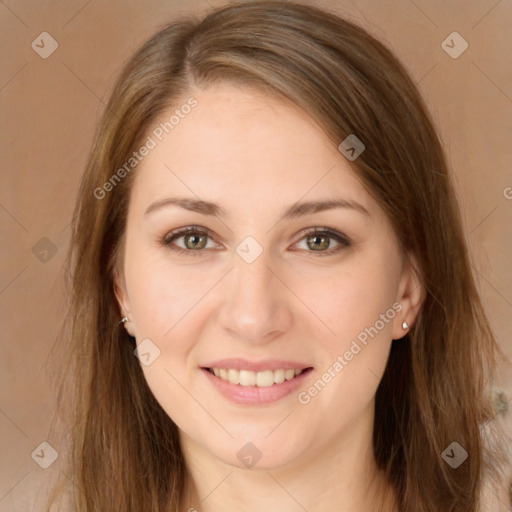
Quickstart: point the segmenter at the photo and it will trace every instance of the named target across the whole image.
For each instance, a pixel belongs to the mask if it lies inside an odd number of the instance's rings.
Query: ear
[[[416,321],[418,315],[425,298],[425,291],[421,280],[419,268],[416,260],[412,255],[408,255],[404,263],[397,294],[396,300],[402,307],[396,315],[393,321],[393,328],[392,339],[399,339],[405,336],[411,329]],[[402,324],[405,320],[408,324],[408,328],[404,329]]]
[[[131,337],[136,337],[135,332],[133,318],[131,312],[130,303],[126,289],[126,285],[124,275],[116,265],[114,272],[114,293],[118,302],[122,317],[127,317],[129,320],[123,323],[125,329]]]

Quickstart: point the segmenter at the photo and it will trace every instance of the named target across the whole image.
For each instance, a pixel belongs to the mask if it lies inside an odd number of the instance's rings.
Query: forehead
[[[179,122],[159,139],[149,132],[156,145],[137,167],[132,199],[141,205],[162,198],[167,194],[194,195],[202,199],[256,208],[260,205],[266,208],[283,203],[289,204],[302,199],[334,199],[342,196],[361,203],[370,211],[375,210],[376,205],[359,181],[350,165],[311,117],[297,107],[253,89],[239,87],[229,84],[216,84],[204,89],[195,91],[192,95],[197,102],[196,106],[180,116]],[[180,105],[175,105],[155,122],[155,128],[163,127]]]

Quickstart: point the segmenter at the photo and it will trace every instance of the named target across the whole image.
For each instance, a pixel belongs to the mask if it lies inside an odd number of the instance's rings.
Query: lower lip
[[[306,377],[310,373],[311,369],[304,370],[301,374],[290,380],[281,383],[266,387],[248,386],[237,385],[226,381],[216,376],[208,370],[201,368],[201,370],[215,387],[220,391],[223,396],[235,403],[240,404],[256,405],[272,403],[278,401],[296,390],[303,382]]]

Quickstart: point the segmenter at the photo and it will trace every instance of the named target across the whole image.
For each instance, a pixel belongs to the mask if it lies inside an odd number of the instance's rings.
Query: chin
[[[246,434],[243,441],[234,439],[229,441],[227,446],[221,448],[217,445],[209,448],[213,456],[225,463],[240,469],[261,470],[274,470],[288,466],[296,460],[299,455],[298,444],[301,440],[299,437],[295,443],[292,437],[286,435],[284,439],[278,436],[271,440],[263,436],[250,438]],[[300,446],[300,454],[304,450],[304,446]]]

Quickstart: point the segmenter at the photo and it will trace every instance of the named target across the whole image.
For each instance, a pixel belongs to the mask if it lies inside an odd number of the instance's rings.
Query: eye
[[[208,238],[212,239],[210,232],[207,229],[196,226],[189,226],[169,232],[161,242],[162,245],[176,252],[196,256],[200,256],[204,249],[219,249],[216,245],[208,247]],[[344,248],[351,245],[349,238],[345,235],[327,228],[316,228],[307,232],[299,242],[306,240],[306,252],[316,252],[320,256],[327,256],[338,252]],[[182,245],[177,245],[175,241],[183,239]],[[336,245],[332,247],[331,239],[336,241]]]
[[[341,233],[325,228],[316,228],[306,233],[306,235],[299,241],[306,240],[306,250],[311,249],[307,252],[317,252],[320,256],[331,255],[338,252],[342,249],[351,245],[349,239]],[[332,248],[331,247],[331,239],[334,239],[338,245]]]
[[[161,243],[165,246],[174,251],[182,253],[190,254],[195,256],[200,255],[202,249],[209,248],[213,248],[207,246],[208,238],[211,238],[210,233],[202,228],[194,226],[190,226],[169,232]],[[176,245],[174,241],[183,239],[183,246]]]

